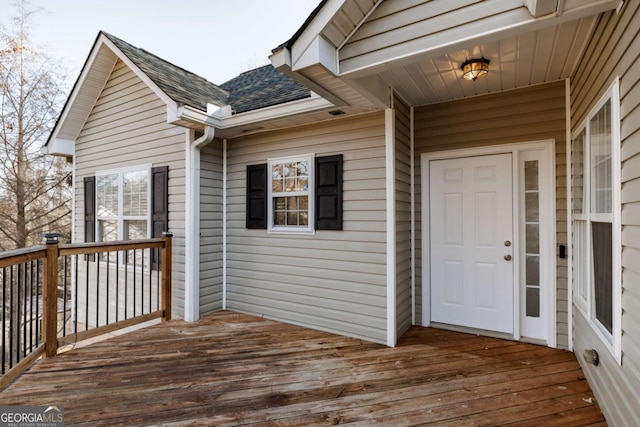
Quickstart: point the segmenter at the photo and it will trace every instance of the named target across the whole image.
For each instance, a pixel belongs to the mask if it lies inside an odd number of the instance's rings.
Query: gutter
[[[193,131],[187,130],[186,135],[186,175],[185,228],[185,295],[184,320],[188,322],[198,321],[200,312],[199,305],[200,271],[200,161],[201,149],[213,141],[215,134],[215,127],[205,126],[204,135],[196,140],[192,141],[194,135]]]

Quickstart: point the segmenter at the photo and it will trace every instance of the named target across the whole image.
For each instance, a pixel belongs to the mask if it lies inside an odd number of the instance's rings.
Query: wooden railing
[[[55,237],[48,238],[46,245],[0,254],[1,291],[0,302],[2,321],[2,349],[0,372],[0,391],[41,356],[54,357],[62,347],[156,319],[171,320],[172,237],[169,233],[166,237],[143,240],[74,244],[60,244]]]

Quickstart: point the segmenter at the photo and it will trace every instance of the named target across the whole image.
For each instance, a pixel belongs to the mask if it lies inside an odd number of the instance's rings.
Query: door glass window
[[[535,161],[525,161],[524,179],[525,183],[525,249],[526,253],[525,258],[526,316],[531,317],[540,317],[540,206],[539,201],[540,197],[539,184],[539,163],[536,159]]]

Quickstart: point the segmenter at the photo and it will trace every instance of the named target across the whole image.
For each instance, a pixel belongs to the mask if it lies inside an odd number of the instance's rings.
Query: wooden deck
[[[176,320],[77,349],[38,363],[0,394],[1,405],[56,405],[64,407],[66,425],[194,425],[323,426],[340,424],[404,426],[430,424],[441,426],[489,425],[560,426],[606,425],[573,353],[531,345],[428,328],[414,327],[402,339],[396,349],[231,312],[220,312],[191,325]]]

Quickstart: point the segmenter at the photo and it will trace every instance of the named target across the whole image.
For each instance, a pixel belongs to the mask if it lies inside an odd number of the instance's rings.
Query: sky
[[[268,59],[272,49],[289,39],[301,26],[320,0],[30,0],[33,9],[39,9],[31,18],[30,35],[33,43],[45,50],[52,59],[62,61],[67,69],[70,83],[74,82],[79,74],[99,31],[103,30],[137,47],[142,48],[174,64],[197,74],[216,84],[221,84],[245,71],[270,63]],[[0,26],[11,26],[10,18],[17,15],[16,0],[0,0]]]

